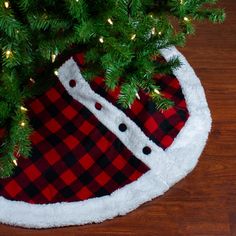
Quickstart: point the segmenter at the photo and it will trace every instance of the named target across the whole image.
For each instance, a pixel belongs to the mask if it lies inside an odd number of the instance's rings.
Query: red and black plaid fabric
[[[155,78],[157,80],[157,84],[161,87],[161,91],[164,96],[168,98],[174,102],[174,106],[168,110],[160,112],[156,108],[149,95],[143,91],[139,91],[140,100],[136,99],[132,105],[131,108],[125,109],[118,105],[117,101],[120,90],[119,86],[113,91],[106,91],[105,89],[104,78],[98,77],[93,80],[91,84],[92,89],[97,93],[109,101],[115,106],[124,112],[130,119],[134,121],[149,138],[155,143],[162,148],[165,149],[171,145],[174,139],[178,134],[184,125],[187,120],[189,115],[183,93],[179,83],[177,79],[172,75],[156,75]],[[83,54],[76,54],[73,59],[77,62],[78,66],[83,67],[84,61]]]
[[[9,199],[20,200],[32,203],[47,203],[67,201],[77,201],[107,195],[119,188],[136,180],[144,173],[149,170],[147,166],[139,160],[122,144],[120,140],[101,123],[97,119],[90,111],[81,104],[72,98],[66,91],[59,81],[56,85],[44,94],[28,104],[30,118],[35,131],[32,136],[33,150],[32,157],[29,159],[20,158],[14,176],[4,180],[0,180],[0,195]]]
[[[33,146],[33,150],[32,157],[28,159],[19,158],[18,165],[13,176],[9,178],[0,180],[0,195],[8,199],[25,201],[31,203],[46,203],[78,201],[111,194],[115,190],[136,180],[150,169],[147,166],[134,156],[119,139],[100,122],[97,119],[90,111],[77,101],[70,96],[58,80],[56,84],[42,95],[33,100],[28,102],[29,115],[34,129],[35,130],[31,138]],[[188,113],[183,95],[177,79],[172,76],[158,77],[157,78],[164,94],[169,97],[175,102],[175,106],[167,111],[163,112],[158,112],[148,96],[144,92],[140,92],[140,100],[136,99],[131,109],[122,109],[116,103],[119,88],[112,92],[107,93],[103,88],[103,79],[98,77],[93,82],[91,86],[96,92],[117,106],[141,128],[143,132],[162,148],[168,147],[181,129],[188,118]],[[81,55],[79,54],[73,58],[79,63],[83,63]]]

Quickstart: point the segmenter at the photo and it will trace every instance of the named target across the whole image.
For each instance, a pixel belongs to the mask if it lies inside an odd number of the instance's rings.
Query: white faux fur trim
[[[199,157],[205,145],[211,126],[211,118],[204,91],[199,80],[193,70],[184,57],[175,47],[160,51],[167,61],[174,56],[179,56],[183,66],[174,72],[181,85],[187,104],[190,116],[185,125],[170,147],[164,151],[148,138],[134,122],[128,118],[125,114],[92,90],[89,85],[83,78],[77,65],[72,59],[68,60],[59,70],[59,78],[69,94],[85,106],[110,130],[131,150],[136,157],[149,166],[150,170],[136,181],[114,192],[110,195],[78,202],[47,204],[42,205],[38,204],[29,204],[24,202],[10,201],[0,196],[0,221],[4,223],[21,226],[29,228],[46,228],[70,225],[80,225],[88,223],[99,222],[113,218],[118,215],[123,215],[133,210],[143,203],[163,194],[166,191],[174,184],[186,176],[196,165]],[[126,132],[120,132],[118,128],[120,123],[125,123],[128,128]],[[150,155],[143,154],[142,150],[144,146],[149,146],[152,150]],[[71,79],[77,80],[76,87],[72,88],[68,85]],[[102,106],[102,110],[97,110],[94,105],[98,101]]]

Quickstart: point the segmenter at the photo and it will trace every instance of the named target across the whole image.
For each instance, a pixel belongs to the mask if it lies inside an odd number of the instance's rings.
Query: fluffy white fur
[[[162,54],[167,61],[173,56],[179,56],[183,66],[174,72],[180,83],[185,96],[190,116],[184,127],[175,139],[172,145],[164,151],[154,143],[143,133],[139,127],[122,112],[106,100],[94,92],[83,78],[78,67],[72,58],[59,68],[59,78],[66,89],[73,97],[85,106],[110,130],[131,150],[136,157],[149,166],[151,170],[145,174],[136,181],[112,193],[111,195],[78,202],[49,204],[29,204],[24,202],[10,201],[0,196],[0,222],[30,228],[46,228],[70,225],[80,225],[88,223],[99,222],[113,218],[118,215],[124,215],[133,210],[143,203],[163,194],[173,185],[187,175],[196,165],[199,157],[205,145],[211,126],[211,118],[204,91],[199,80],[193,70],[184,57],[175,47],[162,50]],[[143,154],[142,150],[145,145],[151,147],[152,151],[150,155]],[[128,128],[126,132],[120,132],[118,128],[120,123],[125,123]],[[68,84],[71,79],[78,81],[76,87],[72,88]],[[103,106],[100,111],[95,108],[95,102],[99,102]]]

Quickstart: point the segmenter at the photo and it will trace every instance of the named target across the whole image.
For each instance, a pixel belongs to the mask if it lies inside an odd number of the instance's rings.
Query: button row
[[[151,152],[152,151],[150,147],[146,146],[145,146],[142,151],[144,151],[142,152],[146,155],[149,155]],[[125,132],[127,129],[127,128],[126,124],[122,123],[119,125],[119,129],[121,132]],[[74,80],[70,80],[69,83],[70,87],[74,88],[76,85],[76,81]],[[95,108],[98,110],[101,110],[102,109],[102,105],[100,103],[96,102],[95,104]]]

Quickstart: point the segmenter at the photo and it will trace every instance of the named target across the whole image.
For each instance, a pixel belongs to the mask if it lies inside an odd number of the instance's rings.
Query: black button
[[[127,126],[123,123],[122,122],[119,126],[119,130],[122,132],[125,132],[127,130]]]
[[[100,103],[96,102],[95,104],[95,108],[98,110],[101,110],[102,109],[102,105]]]
[[[151,152],[151,148],[147,146],[146,145],[143,149],[143,153],[146,155],[149,155]]]
[[[70,87],[72,87],[72,88],[76,86],[76,81],[74,80],[70,80],[69,83]]]

